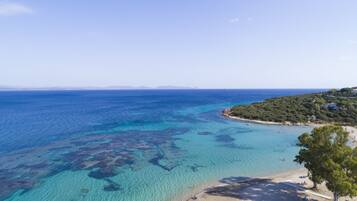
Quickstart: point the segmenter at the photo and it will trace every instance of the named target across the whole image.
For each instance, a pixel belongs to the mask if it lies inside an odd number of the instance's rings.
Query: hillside
[[[310,94],[274,98],[268,99],[262,102],[255,103],[248,105],[240,105],[232,107],[227,113],[231,116],[252,120],[257,120],[284,123],[288,122],[291,123],[337,123],[345,125],[357,125],[357,88],[344,88],[339,90],[332,90],[325,92]]]

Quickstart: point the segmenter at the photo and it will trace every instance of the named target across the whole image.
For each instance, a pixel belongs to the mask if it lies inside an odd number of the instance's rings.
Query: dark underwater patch
[[[85,198],[89,192],[90,190],[87,188],[84,188],[80,189],[80,196],[81,198]]]
[[[120,185],[108,179],[119,174],[119,168],[126,166],[131,167],[137,162],[136,153],[140,152],[144,155],[152,157],[149,162],[165,170],[170,171],[175,168],[178,164],[168,159],[164,153],[170,153],[170,155],[178,155],[181,151],[176,145],[177,136],[186,132],[190,129],[184,128],[170,128],[165,130],[148,131],[134,130],[108,134],[98,134],[82,136],[62,141],[58,141],[50,145],[45,146],[40,149],[26,150],[15,152],[13,154],[0,156],[0,162],[5,162],[9,166],[13,165],[11,169],[3,169],[0,163],[0,181],[1,185],[0,192],[0,200],[11,195],[18,190],[26,191],[32,189],[43,178],[54,175],[65,170],[69,170],[73,171],[80,170],[89,170],[88,176],[95,179],[104,179],[109,183],[103,187],[103,191],[117,191],[121,189]],[[14,158],[22,158],[25,160],[14,160]]]
[[[153,158],[149,160],[149,164],[150,163],[163,169],[167,171],[170,171],[176,167],[178,165],[174,165],[168,166],[170,165],[164,165],[160,163],[162,159],[163,160],[164,159],[164,155],[160,153],[158,154]]]
[[[89,177],[97,179],[102,179],[110,177],[116,176],[117,174],[114,169],[113,167],[105,167],[107,168],[103,168],[93,171],[89,172],[88,175]]]
[[[89,192],[89,189],[85,188],[82,188],[80,191],[81,194],[85,194]]]
[[[206,166],[199,165],[195,163],[195,164],[188,166],[193,172],[198,172],[200,168],[202,168]]]
[[[122,187],[120,186],[121,185],[109,179],[107,179],[105,180],[109,183],[105,185],[104,184],[103,190],[108,192],[117,191],[118,191],[122,190]]]
[[[206,131],[202,132],[199,132],[196,134],[204,136],[209,135],[213,135],[213,133],[211,132]]]
[[[237,150],[238,149],[245,150],[252,150],[255,148],[252,146],[247,145],[240,144],[236,145]]]
[[[221,135],[217,135],[216,137],[216,140],[217,142],[230,143],[235,141],[235,139],[229,135],[225,134]]]

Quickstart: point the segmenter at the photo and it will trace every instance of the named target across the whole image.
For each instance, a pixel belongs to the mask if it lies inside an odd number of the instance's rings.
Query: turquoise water
[[[82,200],[97,201],[165,201],[170,200],[204,183],[231,176],[252,176],[265,175],[299,167],[292,161],[297,152],[296,141],[298,135],[311,129],[307,127],[260,125],[234,121],[223,118],[220,114],[223,108],[238,104],[259,101],[269,97],[310,92],[302,90],[216,90],[214,91],[156,91],[142,92],[138,91],[82,92],[14,92],[1,93],[0,110],[3,114],[0,119],[1,154],[0,159],[0,181],[3,186],[0,191],[0,200],[13,201],[78,201]]]

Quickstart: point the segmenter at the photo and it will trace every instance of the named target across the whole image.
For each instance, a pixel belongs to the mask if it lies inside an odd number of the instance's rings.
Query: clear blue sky
[[[357,0],[171,0],[52,0],[0,0],[0,85],[36,87],[99,86],[118,86],[122,85],[143,86],[153,86],[168,85],[210,88],[327,88],[357,85]]]

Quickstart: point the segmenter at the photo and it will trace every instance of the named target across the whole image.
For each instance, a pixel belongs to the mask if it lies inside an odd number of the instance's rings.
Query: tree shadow
[[[274,182],[270,179],[253,178],[245,177],[231,177],[223,179],[219,181],[225,185],[210,188],[206,189],[206,193],[210,195],[228,197],[235,198],[243,200],[262,201],[296,201],[307,200],[303,191],[306,189],[301,185],[296,183],[288,182]]]

